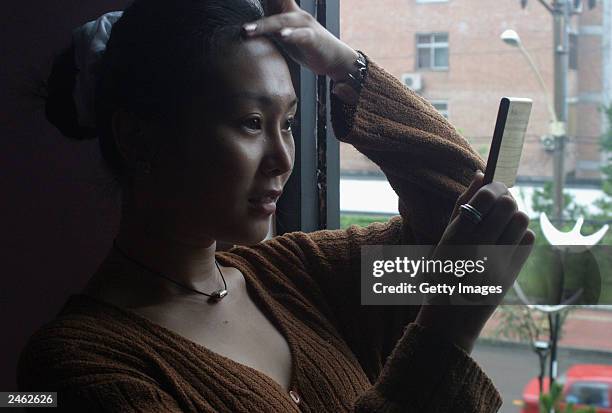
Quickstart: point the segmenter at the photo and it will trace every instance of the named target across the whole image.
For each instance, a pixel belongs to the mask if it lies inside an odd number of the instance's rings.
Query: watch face
[[[361,81],[365,75],[367,68],[367,61],[365,57],[362,53],[358,51],[358,57],[355,63],[358,69],[359,75],[361,77]]]
[[[359,51],[358,56],[356,62],[358,66],[366,66],[367,63],[366,62],[365,56],[361,53]]]

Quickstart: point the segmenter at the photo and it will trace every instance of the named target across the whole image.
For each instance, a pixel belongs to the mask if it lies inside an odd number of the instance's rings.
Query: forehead
[[[274,44],[270,40],[263,38],[254,38],[230,45],[219,57],[217,67],[218,78],[221,89],[226,97],[233,96],[237,98],[252,95],[266,96],[276,101],[292,101],[295,97],[295,93],[286,61]]]

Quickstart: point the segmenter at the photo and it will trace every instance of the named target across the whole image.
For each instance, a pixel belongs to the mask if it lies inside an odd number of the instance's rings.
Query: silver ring
[[[459,208],[462,211],[468,212],[467,216],[473,223],[477,224],[481,222],[482,220],[482,213],[481,213],[475,208],[471,205],[466,203],[467,204],[461,204]]]

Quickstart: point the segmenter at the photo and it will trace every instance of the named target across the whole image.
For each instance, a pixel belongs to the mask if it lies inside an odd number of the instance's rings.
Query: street
[[[476,345],[472,355],[492,380],[502,395],[504,403],[499,413],[520,413],[520,408],[512,404],[514,400],[521,400],[523,388],[531,378],[535,377],[539,374],[538,359],[534,352],[527,348],[511,345],[496,345],[485,343]],[[559,351],[559,373],[562,374],[571,364],[612,364],[612,352],[609,357],[602,353],[566,350],[562,348]]]

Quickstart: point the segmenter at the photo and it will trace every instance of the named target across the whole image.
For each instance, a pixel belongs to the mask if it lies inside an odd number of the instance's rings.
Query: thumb
[[[474,176],[472,181],[469,186],[464,193],[460,195],[456,202],[453,212],[450,219],[451,221],[457,216],[460,205],[469,202],[479,189],[483,186],[484,180],[484,174],[481,170],[477,170]]]

